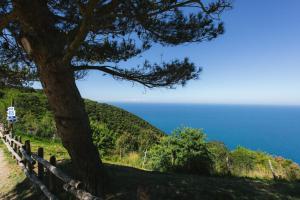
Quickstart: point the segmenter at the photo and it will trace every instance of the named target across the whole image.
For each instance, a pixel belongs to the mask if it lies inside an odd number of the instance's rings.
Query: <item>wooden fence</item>
[[[39,187],[46,197],[51,200],[55,200],[59,199],[52,193],[56,193],[58,180],[63,183],[63,189],[77,198],[83,200],[101,200],[101,198],[95,196],[83,190],[83,183],[77,180],[73,179],[58,168],[56,166],[56,159],[54,155],[50,157],[49,161],[44,159],[44,149],[39,147],[37,153],[31,152],[31,148],[30,141],[26,140],[23,144],[20,136],[12,136],[12,134],[8,134],[8,131],[4,130],[3,126],[0,123],[0,137],[3,142],[6,146],[8,150],[12,155],[13,158],[17,160],[17,164],[21,167],[23,171],[29,180]]]

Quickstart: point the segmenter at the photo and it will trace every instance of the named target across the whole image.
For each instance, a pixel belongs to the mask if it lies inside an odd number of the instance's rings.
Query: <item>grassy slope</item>
[[[11,100],[14,99],[14,103],[16,108],[19,121],[16,128],[21,125],[26,129],[31,128],[33,133],[34,132],[45,123],[49,126],[49,124],[53,123],[53,131],[55,131],[54,124],[52,120],[52,115],[46,98],[42,91],[36,91],[32,89],[16,89],[0,88],[0,118],[5,116],[6,111],[5,109],[11,104]],[[163,135],[162,131],[161,131],[144,120],[122,109],[118,108],[114,106],[89,100],[85,100],[87,113],[92,120],[98,123],[105,123],[111,131],[121,134],[125,132],[134,135],[145,132],[153,135],[159,137]],[[43,126],[43,132],[45,129]]]
[[[127,132],[131,134],[136,135],[142,132],[147,132],[147,134],[152,134],[158,136],[162,136],[164,133],[146,121],[139,117],[127,111],[117,107],[107,104],[103,103],[99,103],[86,99],[85,102],[86,106],[86,110],[91,120],[106,124],[109,129],[115,132],[122,134],[123,132]]]

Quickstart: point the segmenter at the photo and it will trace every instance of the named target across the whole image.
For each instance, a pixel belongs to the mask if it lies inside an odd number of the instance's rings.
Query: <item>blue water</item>
[[[223,141],[231,150],[237,146],[241,145],[251,149],[264,151],[274,155],[282,156],[293,160],[300,164],[300,107],[286,106],[256,106],[234,105],[225,105],[173,104],[149,104],[127,103],[113,103],[113,104],[137,115],[167,133],[171,133],[176,128],[182,126],[188,126],[196,128],[203,128],[209,140],[214,140]]]

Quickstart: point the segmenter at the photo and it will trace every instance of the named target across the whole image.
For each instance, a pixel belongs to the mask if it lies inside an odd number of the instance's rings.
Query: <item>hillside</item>
[[[265,152],[254,151],[241,147],[230,151],[223,142],[213,141],[207,141],[205,133],[202,130],[184,127],[174,131],[174,133],[168,136],[144,120],[122,109],[107,104],[99,103],[89,100],[85,100],[86,109],[90,119],[93,133],[93,141],[98,148],[104,161],[144,169],[165,172],[218,175],[230,175],[240,177],[244,177],[272,179],[274,175],[270,168],[270,162],[278,179],[299,180],[300,176],[300,169],[299,165],[290,160],[285,159],[281,157],[275,157]],[[26,89],[1,88],[0,91],[0,116],[5,122],[6,107],[8,107],[13,99],[17,111],[18,123],[15,124],[14,133],[35,139],[33,143],[49,147],[49,152],[56,152],[59,158],[64,159],[68,159],[67,153],[61,145],[57,136],[53,116],[51,112],[45,96],[40,90]]]
[[[5,121],[6,112],[6,108],[11,105],[13,99],[17,112],[18,122],[14,128],[17,133],[25,133],[36,136],[43,137],[53,138],[57,137],[56,132],[55,125],[52,112],[50,110],[46,97],[41,90],[27,89],[3,88],[0,91],[0,118]],[[137,150],[141,149],[143,145],[140,138],[150,137],[153,143],[159,140],[160,137],[164,135],[164,133],[144,120],[124,110],[114,106],[89,100],[85,100],[86,108],[88,114],[92,125],[92,129],[97,133],[103,132],[105,134],[108,130],[110,135],[114,135],[113,141],[117,142],[118,138],[125,134],[125,137],[130,134],[131,140],[136,141],[131,148],[133,150]],[[97,135],[95,135],[95,139],[97,140]]]
[[[150,124],[136,116],[122,109],[107,104],[103,104],[85,99],[86,109],[90,118],[94,142],[100,151],[111,181],[110,189],[107,195],[107,199],[133,199],[137,197],[149,199],[300,199],[299,189],[300,167],[292,161],[279,157],[274,157],[264,152],[254,151],[241,147],[230,151],[222,142],[212,141],[207,141],[206,136],[201,130],[186,127],[178,129],[168,136]],[[53,117],[46,98],[42,92],[31,89],[1,89],[0,91],[0,118],[5,118],[6,107],[10,105],[13,98],[19,119],[14,128],[14,132],[22,136],[23,140],[31,140],[32,151],[36,152],[38,147],[44,147],[45,158],[49,159],[50,155],[56,155],[59,166],[72,175],[72,169],[68,154],[57,137]],[[8,178],[9,187],[0,188],[0,199],[2,191],[3,199],[10,199],[16,196],[21,198],[28,196],[29,200],[41,195],[38,191],[32,190],[31,184],[22,176],[22,172],[16,168],[14,164],[10,164],[9,168],[19,175]],[[276,177],[274,178],[269,166],[270,161],[275,171]]]

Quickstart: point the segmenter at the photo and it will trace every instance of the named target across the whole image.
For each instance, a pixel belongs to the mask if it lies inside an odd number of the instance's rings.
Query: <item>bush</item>
[[[293,162],[293,161],[285,159],[282,157],[275,157],[274,160],[275,165],[275,169],[278,173],[279,178],[283,179],[294,180],[300,180],[300,168],[298,164]]]
[[[200,129],[185,128],[181,128],[175,130],[171,135],[163,138],[162,139],[159,144],[155,145],[150,149],[149,156],[149,160],[148,164],[152,169],[162,171],[170,171],[187,173],[198,174],[210,174],[213,169],[213,165],[212,156],[207,147],[206,142],[206,137]]]
[[[247,172],[254,169],[255,165],[255,156],[256,152],[250,150],[243,147],[238,147],[238,148],[233,151],[232,151],[231,155],[233,159],[233,164],[235,172],[236,171],[238,171],[238,173],[245,170]]]
[[[125,154],[130,152],[137,151],[139,146],[137,138],[133,135],[129,133],[125,132],[124,132],[117,138],[116,143],[116,149],[120,156],[121,157]]]
[[[93,121],[91,121],[90,125],[91,125],[93,140],[94,144],[96,145],[100,152],[101,157],[102,156],[106,156],[112,154],[115,148],[116,136],[116,135],[113,131],[109,130],[105,124],[101,124]]]
[[[231,152],[232,160],[233,160],[232,171],[234,175],[239,176],[244,176],[258,178],[273,178],[272,172],[269,164],[269,160],[272,164],[276,172],[276,163],[273,158],[273,157],[269,155],[266,153],[259,151],[254,151],[247,149],[243,147],[238,147],[238,148]]]
[[[230,167],[232,160],[229,149],[226,147],[224,143],[215,141],[213,142],[208,142],[208,144],[207,145],[209,150],[213,156],[214,166],[215,173],[219,174],[220,175],[229,175],[231,174]]]

